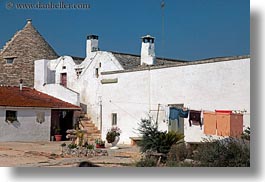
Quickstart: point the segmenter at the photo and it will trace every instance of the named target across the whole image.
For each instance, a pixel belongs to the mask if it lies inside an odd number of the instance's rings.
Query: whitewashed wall
[[[109,52],[99,51],[91,52],[86,58],[80,65],[76,65],[73,60],[71,56],[64,56],[57,59],[48,61],[46,60],[41,60],[35,61],[35,83],[34,87],[38,90],[65,101],[73,104],[78,105],[81,103],[86,105],[86,109],[89,115],[98,128],[100,128],[100,119],[99,115],[100,111],[101,89],[101,85],[100,83],[101,77],[100,72],[107,71],[121,70],[123,69],[119,63],[113,55]],[[60,83],[60,73],[67,73],[67,89],[59,85]],[[52,82],[51,74],[53,69],[55,72],[55,83],[43,85],[43,83],[48,83]],[[84,70],[78,78],[76,74],[75,68],[81,68]],[[96,76],[95,71],[97,67],[99,70],[99,77]]]
[[[74,73],[73,72],[71,68],[75,66],[71,57],[66,57],[63,61],[62,58],[58,58],[58,60],[50,60],[52,61],[46,60],[39,60],[35,61],[35,63],[34,68],[35,66],[34,75],[34,88],[37,90],[57,98],[69,103],[79,106],[80,104],[79,93],[73,90],[71,90],[60,85],[60,74],[56,74],[56,68],[62,73],[67,72],[68,75],[69,73],[69,79],[72,79]],[[63,65],[67,65],[65,70],[61,69]],[[69,85],[70,84],[74,83],[71,81],[69,81]]]
[[[51,111],[50,109],[45,109],[23,108],[10,108],[0,107],[0,141],[50,141]],[[13,124],[9,124],[5,122],[6,114],[6,110],[10,110],[17,111],[17,118],[19,122],[14,122]],[[45,122],[41,123],[36,122],[36,117],[38,112],[44,112],[45,114]]]
[[[129,137],[138,136],[137,132],[138,124],[142,118],[148,118],[148,110],[157,110],[158,104],[166,105],[169,104],[183,104],[191,109],[213,111],[217,109],[234,110],[247,110],[247,115],[244,116],[244,125],[249,126],[250,122],[250,59],[244,59],[240,60],[236,60],[194,65],[174,67],[141,71],[103,75],[104,79],[111,78],[118,78],[118,83],[102,85],[103,113],[103,129],[102,137],[105,138],[107,129],[111,127],[111,113],[118,113],[118,125],[123,132],[121,136],[121,143],[130,143]],[[184,130],[185,140],[191,142],[196,142],[201,141],[202,137],[205,137],[199,126],[195,126],[189,127],[187,118],[184,121]],[[164,120],[163,106],[159,115],[159,124],[161,130],[167,130],[167,124]],[[154,120],[156,120],[157,111],[151,111]]]

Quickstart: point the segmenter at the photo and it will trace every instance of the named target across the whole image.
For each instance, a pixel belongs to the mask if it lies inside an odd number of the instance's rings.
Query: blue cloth
[[[180,118],[178,117],[187,118],[188,118],[189,110],[185,111],[182,109],[180,109],[172,107],[170,109],[169,119],[171,120],[175,120]]]
[[[190,110],[185,111],[182,109],[180,109],[172,107],[170,109],[169,119],[172,120],[176,120],[178,123],[178,127],[180,127],[179,118],[179,117],[186,118],[188,117],[189,111]]]

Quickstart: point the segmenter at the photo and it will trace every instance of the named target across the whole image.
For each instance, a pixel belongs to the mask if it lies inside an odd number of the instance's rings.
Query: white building
[[[33,89],[26,87],[0,86],[0,141],[49,141],[54,134],[54,128],[60,129],[60,133],[65,140],[67,129],[72,129],[74,125],[75,119],[75,111],[80,110],[80,107],[62,101],[58,99],[42,93]]]
[[[168,130],[168,122],[165,114],[165,110],[168,106],[173,104],[187,107],[191,109],[211,111],[218,109],[248,111],[244,117],[244,123],[246,127],[250,125],[250,56],[243,56],[216,58],[191,62],[181,60],[165,59],[155,57],[155,45],[154,38],[149,35],[142,37],[142,43],[141,56],[104,51],[100,51],[98,45],[98,36],[92,35],[87,37],[87,54],[85,59],[75,58],[68,56],[64,56],[54,60],[39,60],[35,61],[35,87],[36,89],[64,100],[73,104],[80,104],[83,109],[89,114],[96,125],[101,131],[103,140],[105,138],[107,130],[114,124],[122,129],[121,142],[126,143],[130,142],[130,137],[138,136],[137,132],[138,124],[142,118],[151,118],[159,123],[159,127],[163,130]],[[203,130],[198,126],[188,126],[188,120],[185,119],[181,121],[186,141],[199,141],[204,137]]]

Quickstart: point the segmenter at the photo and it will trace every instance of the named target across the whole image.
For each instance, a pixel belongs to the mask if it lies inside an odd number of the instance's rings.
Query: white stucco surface
[[[111,127],[111,113],[117,113],[118,117],[118,126],[123,131],[120,142],[129,143],[130,141],[129,137],[138,136],[137,133],[138,124],[142,118],[147,118],[150,114],[154,121],[156,120],[158,104],[161,104],[158,122],[161,130],[167,130],[168,127],[165,118],[165,112],[163,107],[169,104],[184,104],[185,107],[196,110],[216,111],[216,109],[233,110],[246,110],[247,112],[244,116],[244,126],[250,126],[250,59],[242,59],[240,60],[235,60],[203,64],[199,64],[166,68],[113,74],[103,75],[103,79],[110,79],[117,78],[119,83],[107,84],[102,85],[103,117],[103,122],[102,137],[104,138],[108,129]],[[184,130],[185,140],[191,142],[197,142],[202,140],[205,136],[199,126],[195,126],[189,127],[188,120],[184,119]]]
[[[141,65],[144,64],[151,65],[155,64],[155,44],[150,42],[144,43],[146,42],[142,42],[141,51]]]
[[[64,59],[60,58],[57,59],[59,60],[39,60],[35,61],[34,80],[34,88],[37,90],[57,98],[69,103],[79,106],[80,104],[79,93],[78,93],[73,90],[71,90],[60,85],[60,74],[56,74],[56,67],[60,72],[61,73],[66,73],[70,75],[71,76],[74,74],[71,68],[75,65],[71,57],[65,56]],[[62,67],[63,65],[67,65],[65,71]],[[64,64],[60,62],[62,62],[67,62],[67,64],[66,63]],[[70,85],[73,82],[69,82]]]
[[[165,107],[169,104],[182,104],[192,110],[210,111],[221,110],[228,110],[247,111],[244,115],[244,126],[250,126],[250,58],[238,58],[234,60],[219,61],[213,60],[203,64],[190,64],[183,66],[167,67],[152,69],[148,69],[120,72],[106,74],[106,72],[115,71],[123,71],[124,69],[112,52],[100,51],[95,51],[92,47],[98,48],[98,40],[87,40],[86,58],[82,62],[75,60],[69,56],[63,56],[54,60],[41,60],[35,61],[35,83],[34,87],[38,90],[70,103],[81,106],[88,114],[97,127],[102,130],[102,138],[105,139],[107,131],[111,126],[111,119],[112,113],[117,113],[118,119],[118,126],[122,131],[120,143],[130,143],[129,137],[133,137],[138,136],[137,128],[141,119],[151,117],[154,121],[158,121],[160,130],[168,130],[168,123],[165,113]],[[141,63],[152,65],[155,61],[155,46],[153,41],[145,42],[143,40],[141,50]],[[200,142],[205,136],[199,126],[194,126],[190,127],[186,118],[184,121],[184,128],[185,140],[191,142]],[[67,74],[67,88],[60,85],[62,72]],[[101,80],[116,80],[115,83],[102,84]],[[157,117],[158,104],[160,104],[158,118]]]
[[[99,116],[100,112],[101,92],[101,85],[100,81],[102,77],[100,73],[106,71],[110,71],[123,70],[122,66],[118,62],[111,52],[99,51],[94,52],[89,52],[88,56],[85,59],[81,64],[75,64],[73,58],[69,56],[64,56],[59,58],[55,60],[39,60],[35,61],[34,88],[40,91],[50,95],[58,98],[64,101],[77,105],[81,105],[84,110],[88,112],[94,123],[100,128],[100,118]],[[60,77],[62,73],[67,73],[67,88],[62,87],[60,84]],[[82,72],[78,77],[76,73],[76,69],[81,69]],[[54,74],[54,78],[55,82],[51,83],[52,78],[51,74]],[[99,76],[97,77],[95,70],[98,69]]]
[[[50,141],[50,134],[51,114],[51,110],[49,109],[24,108],[12,108],[0,107],[0,141]],[[17,116],[18,122],[10,123],[5,122],[6,116],[6,110],[18,111],[17,112]],[[36,122],[37,114],[40,112],[44,112],[45,120],[44,122],[40,124],[41,123]]]

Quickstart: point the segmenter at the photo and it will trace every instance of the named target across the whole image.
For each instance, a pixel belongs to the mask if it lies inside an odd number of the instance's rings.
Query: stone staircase
[[[85,136],[84,134],[84,139],[90,143],[94,143],[96,139],[100,139],[101,137],[101,133],[100,131],[95,125],[92,121],[90,117],[86,114],[81,113],[80,121],[79,126],[81,130],[85,130],[86,132]]]

